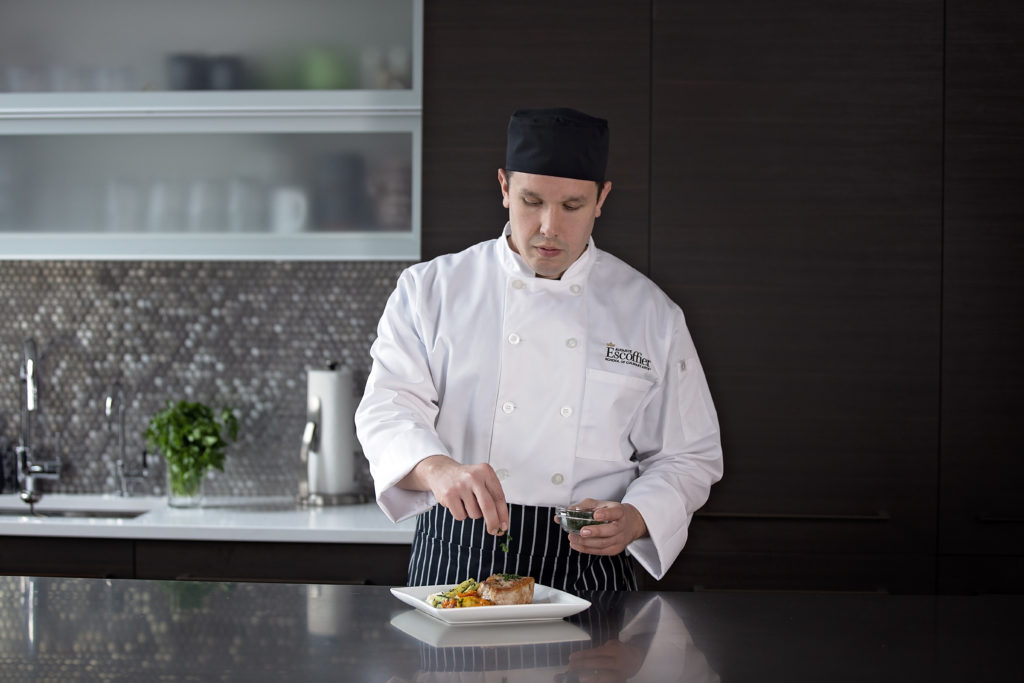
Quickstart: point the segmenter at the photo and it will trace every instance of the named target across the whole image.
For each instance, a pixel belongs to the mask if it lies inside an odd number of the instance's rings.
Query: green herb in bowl
[[[556,512],[560,525],[564,531],[571,533],[577,533],[585,526],[604,524],[605,523],[594,519],[594,509],[579,509],[563,507],[559,507]]]

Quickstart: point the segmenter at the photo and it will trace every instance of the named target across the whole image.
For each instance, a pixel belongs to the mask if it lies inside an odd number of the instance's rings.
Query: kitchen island
[[[299,506],[292,497],[237,498],[208,498],[200,508],[169,508],[164,497],[130,497],[48,494],[37,504],[34,515],[16,495],[0,495],[0,573],[109,578],[125,578],[288,581],[332,583],[404,583],[415,519],[394,525],[374,502],[318,508]]]
[[[652,681],[802,682],[807,681],[969,681],[976,682],[1021,680],[1022,596],[906,596],[831,594],[644,592],[582,594],[593,604],[586,610],[565,619],[531,623],[448,626],[397,601],[384,586],[364,586],[48,578],[0,576],[0,667],[4,680],[119,681],[159,680],[236,681],[284,680],[305,681]]]

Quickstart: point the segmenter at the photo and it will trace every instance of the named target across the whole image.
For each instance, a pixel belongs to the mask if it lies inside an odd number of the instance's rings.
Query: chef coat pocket
[[[587,368],[586,381],[576,454],[578,458],[601,460],[618,460],[624,457],[620,444],[633,422],[643,402],[655,382],[643,378]]]
[[[690,443],[716,433],[718,429],[717,419],[702,367],[696,357],[681,362],[678,366],[678,407],[681,427],[683,435]]]

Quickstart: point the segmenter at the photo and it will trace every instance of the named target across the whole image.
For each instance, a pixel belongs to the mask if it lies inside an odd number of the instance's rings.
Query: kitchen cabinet
[[[786,592],[808,591],[838,593],[927,594],[936,592],[936,569],[934,557],[923,554],[903,554],[808,552],[705,552],[687,548],[662,580],[657,581],[645,575],[641,579],[641,588],[647,590],[674,590],[704,592],[717,592],[759,590]]]
[[[257,581],[405,585],[410,544],[202,541],[57,537],[1,536],[0,541],[0,574],[94,578],[135,578],[177,580]]]
[[[584,4],[523,0],[513,3],[482,3],[477,0],[450,0],[426,4],[425,23],[428,56],[425,61],[424,122],[424,210],[423,259],[458,251],[483,240],[497,238],[509,214],[502,206],[496,171],[505,163],[506,129],[511,112],[521,107],[569,106],[609,120],[611,141],[607,173],[614,186],[595,226],[594,242],[644,272],[648,271],[649,160],[651,141],[649,132],[651,8],[647,3],[623,3],[617,0],[592,0]]]
[[[64,537],[0,536],[0,574],[15,575],[58,576],[92,578],[134,578],[134,548],[132,540]]]
[[[1019,47],[1024,37],[1024,18],[1018,8],[989,1],[948,3],[944,223],[942,414],[940,477],[939,544],[942,589],[957,592],[989,592],[1019,590],[1024,572],[1024,465],[1020,445],[1020,417],[1024,412],[1024,360],[1021,353],[1024,343],[1024,201],[1019,190],[1024,182],[1024,142],[1019,133],[1024,125],[1024,64]]]
[[[90,2],[13,0],[0,9],[0,259],[418,259],[420,255],[420,195],[422,88],[422,0],[305,0],[295,3],[187,0],[175,4],[110,0]]]
[[[900,3],[899,7],[834,2],[809,13],[798,2],[745,6],[740,14],[728,3],[656,3],[652,37],[651,186],[651,275],[686,312],[719,411],[725,452],[725,475],[696,519],[678,571],[693,584],[729,587],[930,590],[934,587],[940,340],[942,101],[942,4],[929,0]]]
[[[305,583],[336,583],[390,585],[405,585],[407,581],[410,546],[406,544],[330,543],[285,543],[174,541],[135,540],[135,578],[178,580],[255,581],[281,581]]]

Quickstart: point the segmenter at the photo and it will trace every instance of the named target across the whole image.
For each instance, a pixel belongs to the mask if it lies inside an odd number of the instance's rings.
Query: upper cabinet
[[[174,3],[140,0],[7,0],[0,9],[0,259],[419,259],[423,0],[180,0]]]

